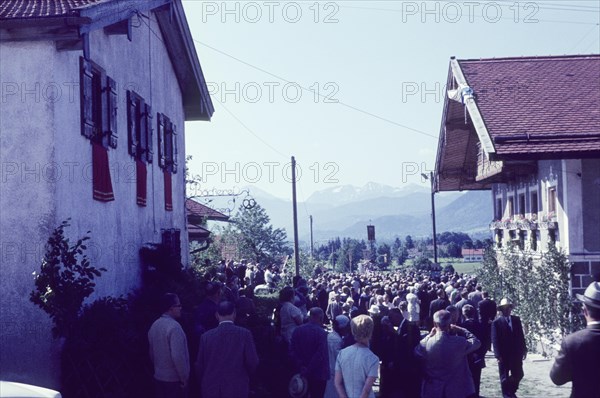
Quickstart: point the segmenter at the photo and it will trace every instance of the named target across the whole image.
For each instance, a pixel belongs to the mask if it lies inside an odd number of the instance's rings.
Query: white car
[[[58,392],[50,389],[26,384],[6,381],[0,381],[0,398],[61,398],[61,394]]]

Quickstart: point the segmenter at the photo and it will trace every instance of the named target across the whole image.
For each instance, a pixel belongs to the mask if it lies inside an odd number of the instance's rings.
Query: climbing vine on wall
[[[508,296],[515,305],[514,314],[520,316],[526,331],[528,350],[535,352],[541,350],[542,354],[548,355],[563,336],[582,327],[579,307],[572,299],[569,288],[570,266],[568,259],[563,251],[550,244],[544,253],[535,257],[530,253],[524,252],[513,246],[497,251],[489,248],[486,252],[483,266],[478,273],[478,277],[496,301]]]

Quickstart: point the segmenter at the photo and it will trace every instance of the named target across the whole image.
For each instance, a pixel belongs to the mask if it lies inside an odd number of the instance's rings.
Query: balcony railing
[[[524,219],[518,220],[496,220],[491,222],[489,226],[489,230],[500,230],[498,229],[507,230],[539,230],[558,229],[558,224],[555,220],[545,221],[540,221]]]

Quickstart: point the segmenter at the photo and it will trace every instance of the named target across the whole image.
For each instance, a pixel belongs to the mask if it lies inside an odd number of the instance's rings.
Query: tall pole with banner
[[[296,162],[294,156],[291,157],[292,179],[292,192],[293,214],[294,238],[294,250],[295,270],[295,274],[298,278],[299,274],[299,257],[298,234],[297,209],[296,192]]]

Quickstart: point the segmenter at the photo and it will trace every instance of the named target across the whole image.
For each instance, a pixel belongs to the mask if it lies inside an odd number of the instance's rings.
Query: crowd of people
[[[190,346],[176,321],[181,311],[179,300],[175,295],[165,295],[163,314],[153,325],[148,334],[155,373],[156,390],[159,397],[185,397],[189,389],[191,373],[199,386],[197,390],[202,398],[235,398],[261,395],[255,387],[268,382],[273,386],[272,397],[309,397],[374,398],[373,384],[379,381],[379,397],[479,397],[481,370],[486,366],[485,355],[491,350],[498,363],[499,381],[503,397],[515,397],[523,375],[523,361],[528,353],[520,318],[512,314],[513,304],[505,297],[497,304],[473,276],[455,274],[433,275],[426,272],[371,272],[347,274],[319,272],[309,279],[294,277],[288,285],[279,290],[279,302],[273,314],[273,348],[277,354],[277,367],[265,376],[277,380],[262,380],[255,373],[260,356],[248,324],[255,310],[252,298],[257,287],[273,290],[278,280],[286,278],[273,266],[263,270],[258,266],[242,262],[236,265],[224,263],[205,285],[206,297],[194,312],[195,327]],[[588,352],[586,371],[600,373],[599,332],[600,286],[597,282],[582,295],[590,337],[566,339],[552,374],[552,380],[559,385],[574,380],[573,390],[598,395],[600,390],[598,378],[581,380],[568,369],[575,347],[581,339],[594,339]]]

